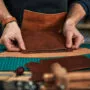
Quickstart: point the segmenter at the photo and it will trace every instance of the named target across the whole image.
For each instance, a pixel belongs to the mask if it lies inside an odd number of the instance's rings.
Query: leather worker
[[[19,51],[21,49],[25,50],[25,46],[23,41],[20,29],[20,27],[22,20],[22,16],[24,9],[28,9],[34,11],[39,11],[47,13],[53,13],[67,11],[66,8],[67,10],[67,0],[61,0],[63,1],[59,0],[31,0],[33,1],[29,0],[0,0],[0,20],[1,22],[7,20],[11,21],[12,19],[12,22],[5,24],[5,27],[3,33],[1,37],[1,43],[3,43],[6,47],[8,51]],[[76,27],[75,27],[79,20],[83,18],[85,15],[90,13],[90,0],[79,0],[75,2],[72,6],[67,17],[67,19],[64,25],[64,27],[63,32],[66,38],[66,47],[69,48],[77,48],[84,42],[84,38],[77,29]],[[12,42],[12,40],[16,40],[18,43],[18,47],[15,46]],[[76,39],[74,41],[74,45],[72,42],[72,38]],[[17,21],[17,23],[15,20],[16,17]],[[14,16],[15,18],[13,18]]]

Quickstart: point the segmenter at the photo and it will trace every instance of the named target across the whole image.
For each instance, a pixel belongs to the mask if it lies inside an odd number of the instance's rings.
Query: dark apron
[[[4,0],[6,6],[9,12],[10,12],[12,16],[16,17],[17,21],[19,25],[20,26],[21,26],[23,15],[24,8],[25,9],[26,9],[39,12],[48,13],[53,13],[66,12],[67,10],[67,0]],[[0,24],[0,37],[2,33],[2,29]]]
[[[22,17],[24,9],[26,9],[39,12],[48,13],[53,13],[66,12],[67,10],[67,0],[4,0],[5,3],[9,11],[13,16],[17,18],[19,25],[20,25],[22,21]]]

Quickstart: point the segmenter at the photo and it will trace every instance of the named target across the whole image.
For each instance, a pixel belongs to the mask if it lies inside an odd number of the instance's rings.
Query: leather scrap
[[[71,57],[66,57],[54,59],[48,60],[42,60],[41,59],[40,64],[35,64],[37,63],[33,64],[35,63],[31,64],[33,63],[27,63],[26,66],[33,74],[33,78],[32,76],[33,80],[34,80],[34,79],[38,81],[38,80],[42,80],[42,78],[39,78],[45,73],[50,73],[51,69],[50,71],[50,66],[54,63],[59,63],[62,67],[66,68],[68,72],[76,71],[81,69],[90,68],[90,59],[89,59],[84,56],[69,56]]]

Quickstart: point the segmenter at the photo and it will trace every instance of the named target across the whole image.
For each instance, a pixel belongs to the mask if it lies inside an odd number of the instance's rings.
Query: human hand
[[[78,49],[80,45],[84,43],[84,38],[82,34],[78,31],[75,25],[71,25],[65,24],[63,29],[63,33],[66,38],[66,47],[69,48]]]
[[[25,50],[25,48],[24,41],[23,41],[20,29],[16,22],[10,22],[12,23],[8,23],[5,28],[1,37],[1,43],[5,45],[8,51],[20,51],[20,49]],[[14,41],[18,43],[17,44],[16,46],[14,42],[13,44]]]

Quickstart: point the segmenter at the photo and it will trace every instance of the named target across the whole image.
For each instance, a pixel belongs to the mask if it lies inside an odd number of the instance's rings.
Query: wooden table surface
[[[72,72],[67,74],[67,78],[69,79],[69,83],[68,87],[72,89],[69,90],[73,89],[76,90],[90,90],[90,72]],[[24,75],[20,76],[17,77],[15,73],[13,72],[0,72],[0,81],[10,82],[13,81],[22,81],[29,82],[29,80],[31,77],[31,72],[24,72]],[[80,81],[81,80],[83,81]]]

